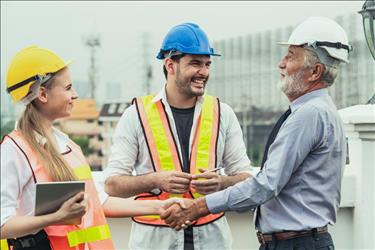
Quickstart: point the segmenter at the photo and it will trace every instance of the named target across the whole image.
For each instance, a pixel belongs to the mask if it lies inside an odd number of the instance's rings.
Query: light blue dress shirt
[[[268,157],[263,169],[257,175],[224,190],[206,196],[206,201],[210,212],[215,213],[223,211],[232,211],[243,212],[255,208],[260,205],[260,215],[256,226],[258,230],[264,233],[278,232],[288,230],[305,230],[331,224],[336,221],[336,213],[339,206],[341,183],[346,154],[346,147],[343,125],[336,108],[326,88],[308,93],[298,98],[291,103],[291,113],[280,129],[275,140],[269,149]]]

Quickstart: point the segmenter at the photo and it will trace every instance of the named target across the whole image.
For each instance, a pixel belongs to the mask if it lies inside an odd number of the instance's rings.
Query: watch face
[[[163,192],[159,189],[158,188],[154,189],[150,191],[149,192],[154,195],[159,195]]]

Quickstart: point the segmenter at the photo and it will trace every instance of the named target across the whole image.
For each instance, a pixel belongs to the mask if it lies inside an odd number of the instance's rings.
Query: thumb
[[[171,209],[168,209],[166,210],[162,213],[160,214],[160,218],[163,220],[167,218],[171,215]]]
[[[201,173],[205,173],[206,171],[206,169],[200,168],[199,169],[200,174]]]
[[[176,203],[179,203],[179,199],[177,198],[170,198],[168,199],[163,201],[162,207],[165,209],[167,209],[172,205]]]
[[[85,198],[85,194],[84,192],[80,192],[74,196],[70,199],[72,203],[80,202]]]
[[[183,209],[187,209],[188,208],[186,203],[185,203],[183,199],[179,199],[175,202]]]

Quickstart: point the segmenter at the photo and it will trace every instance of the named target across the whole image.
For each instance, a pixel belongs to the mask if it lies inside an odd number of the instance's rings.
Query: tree
[[[86,136],[71,136],[71,139],[80,146],[84,155],[87,156],[93,153],[95,151],[89,145],[89,138]]]
[[[2,120],[1,123],[1,139],[5,136],[3,135],[9,134],[14,128],[15,121],[11,120],[7,122],[6,122],[3,124]]]

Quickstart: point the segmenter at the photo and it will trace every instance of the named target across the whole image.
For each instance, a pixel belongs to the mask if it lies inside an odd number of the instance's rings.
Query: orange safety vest
[[[161,100],[153,101],[154,96],[150,95],[136,98],[132,101],[136,106],[140,122],[142,126],[149,152],[154,171],[182,171],[182,166],[174,137],[171,130],[167,114]],[[217,142],[219,133],[220,115],[220,102],[217,98],[206,94],[199,117],[194,137],[190,158],[190,174],[199,174],[199,167],[207,170],[215,168],[217,163]],[[191,188],[189,191],[181,195],[162,192],[158,195],[150,193],[144,193],[139,195],[134,199],[143,200],[164,200],[173,197],[180,197],[192,199],[204,196]],[[159,215],[149,215],[133,217],[133,220],[138,223],[157,226],[169,226],[162,220]],[[210,214],[197,220],[192,226],[201,226],[212,222],[222,217],[225,213]]]
[[[64,158],[73,169],[79,180],[85,181],[85,191],[88,195],[89,203],[87,212],[82,218],[81,225],[52,225],[45,228],[44,229],[48,235],[52,249],[70,250],[97,249],[115,249],[111,237],[111,233],[104,214],[92,177],[90,168],[79,146],[70,140],[67,145],[69,150],[62,154]],[[28,162],[34,178],[34,182],[48,182],[52,181],[46,169],[42,166],[40,161],[33,150],[23,137],[21,133],[17,131],[13,131],[3,140],[12,140],[15,144],[25,156]],[[6,242],[2,241],[5,247]],[[87,248],[84,247],[87,243]]]

